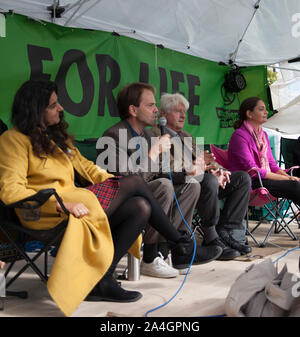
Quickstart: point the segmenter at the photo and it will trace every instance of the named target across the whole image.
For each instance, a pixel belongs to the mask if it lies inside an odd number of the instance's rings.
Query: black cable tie
[[[120,34],[114,31],[112,33],[113,36],[118,36],[119,38]]]

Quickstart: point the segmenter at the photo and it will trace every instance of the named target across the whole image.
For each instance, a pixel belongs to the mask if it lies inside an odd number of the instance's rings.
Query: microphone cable
[[[148,317],[148,314],[161,308],[167,305],[176,297],[183,287],[186,281],[187,277],[189,273],[194,260],[197,246],[196,241],[194,234],[192,230],[186,221],[182,212],[176,196],[175,189],[174,191],[174,198],[176,202],[177,207],[186,227],[187,227],[193,238],[194,245],[193,254],[192,258],[187,271],[183,280],[180,286],[172,297],[166,302],[165,303],[146,312],[145,317]],[[172,185],[173,186],[174,186],[171,173],[168,164],[166,156],[164,152],[164,157],[166,164],[168,172]]]
[[[196,241],[196,239],[192,230],[186,221],[183,215],[178,202],[176,194],[174,189],[174,198],[176,202],[177,207],[185,225],[191,234],[194,244],[193,255],[187,271],[183,280],[181,284],[177,290],[171,298],[167,301],[161,305],[147,311],[144,317],[148,317],[149,314],[166,306],[177,296],[182,289],[185,283],[189,273],[194,260],[197,246]],[[300,246],[297,246],[297,247],[290,249],[280,256],[274,261],[272,262],[275,264],[282,258],[291,252],[300,249]],[[169,168],[168,163],[166,156],[164,152],[164,157],[170,180],[172,184],[173,187],[174,185],[171,173]],[[204,316],[200,316],[203,317],[223,317],[227,315],[223,314],[222,315]],[[299,269],[300,267],[300,259],[299,261]]]

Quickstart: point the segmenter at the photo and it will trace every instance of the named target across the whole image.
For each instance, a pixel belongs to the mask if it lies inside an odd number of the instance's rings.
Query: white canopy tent
[[[269,129],[277,131],[282,137],[289,138],[298,138],[300,135],[300,67],[299,62],[291,63],[283,62],[279,65],[279,69],[275,68],[277,70],[278,78],[270,87],[272,96],[273,108],[278,111],[278,112],[268,119],[264,126]]]
[[[286,61],[300,57],[300,0],[294,0],[145,0],[11,0],[0,0],[0,13],[9,11],[27,16],[36,20],[42,20],[69,27],[75,27],[114,32],[130,37],[151,43],[155,46],[161,46],[195,56],[218,62],[237,64],[239,66],[264,65],[273,65],[282,69],[278,81],[272,85],[271,89],[274,108],[280,111],[270,118],[265,127],[282,133],[296,136],[300,134],[299,112],[300,104],[297,89],[300,85],[300,66],[291,64]],[[292,94],[290,89],[293,85]]]
[[[0,0],[0,11],[11,11],[40,20],[50,21],[60,25],[115,32],[130,37],[210,60],[227,63],[232,62],[240,66],[272,64],[298,57],[300,53],[300,0],[151,0],[24,0]]]
[[[289,138],[298,138],[300,135],[300,95],[293,100],[285,106],[279,109],[278,113],[277,113],[270,118],[268,120],[264,125],[264,127],[280,132],[284,137]]]

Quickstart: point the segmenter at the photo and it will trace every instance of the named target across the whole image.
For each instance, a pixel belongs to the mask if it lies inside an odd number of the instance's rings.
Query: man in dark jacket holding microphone
[[[105,131],[97,143],[98,156],[97,162],[100,166],[117,175],[140,174],[149,185],[154,195],[159,201],[163,209],[176,229],[188,231],[185,227],[181,216],[174,198],[175,191],[180,208],[186,222],[190,225],[192,220],[194,209],[200,193],[200,184],[185,184],[173,186],[170,179],[158,176],[160,171],[159,158],[162,152],[168,152],[171,146],[169,135],[155,137],[146,127],[156,125],[158,111],[155,99],[155,88],[151,85],[144,83],[138,82],[129,84],[120,90],[117,99],[117,104],[121,120]],[[172,256],[173,267],[167,263],[168,250],[169,248],[166,241],[159,233],[149,226],[145,229],[144,238],[143,259],[141,263],[141,274],[150,276],[163,278],[176,277],[180,268],[176,256]],[[220,251],[203,247],[197,247],[194,263],[197,264],[212,261],[220,255]]]

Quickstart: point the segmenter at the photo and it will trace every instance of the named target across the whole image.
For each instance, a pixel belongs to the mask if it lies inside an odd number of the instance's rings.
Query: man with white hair
[[[223,254],[218,258],[223,260],[235,258],[241,254],[246,254],[251,251],[251,247],[234,239],[231,234],[233,230],[244,230],[243,220],[248,208],[251,182],[247,173],[240,171],[231,173],[220,168],[207,170],[199,181],[201,187],[201,191],[199,199],[196,205],[196,209],[201,219],[201,228],[204,234],[204,245],[219,245],[223,250]],[[195,141],[191,134],[183,130],[187,111],[189,107],[189,103],[184,96],[179,93],[173,94],[163,94],[160,100],[160,116],[166,118],[167,122],[166,127],[166,131],[172,138],[174,144],[180,143],[183,150],[184,154],[190,153],[191,161],[188,166],[184,159],[188,158],[188,155],[183,156],[182,162],[182,170],[174,169],[176,165],[174,158],[175,153],[171,153],[170,168],[173,180],[178,184],[184,183],[188,177],[197,175],[197,166],[204,161],[207,165],[209,160],[209,151],[201,152],[200,157],[197,152],[197,146]],[[156,126],[150,130],[159,137],[161,133],[160,127]],[[223,208],[220,212],[219,198],[225,202]],[[188,138],[192,141],[187,142]]]
[[[155,88],[149,84],[138,82],[129,84],[118,91],[117,104],[121,120],[106,130],[97,143],[99,166],[107,168],[108,171],[117,175],[139,174],[148,185],[175,228],[179,228],[183,221],[174,200],[174,191],[176,192],[182,213],[189,224],[192,220],[195,205],[199,196],[200,188],[194,184],[183,184],[179,186],[173,186],[169,179],[157,177],[158,171],[150,170],[161,150],[162,142],[170,143],[169,136],[160,137],[153,145],[151,137],[155,136],[145,127],[155,125],[158,111],[155,99]],[[172,252],[173,267],[165,262],[169,248],[166,239],[150,226],[146,226],[143,238],[144,243],[143,250],[143,259],[141,263],[141,274],[154,277],[165,278],[176,277],[179,273],[177,269],[185,269],[182,261],[177,258],[176,254]],[[221,252],[218,246],[210,247],[197,246],[194,264],[206,263],[213,260],[219,256]],[[100,161],[106,159],[107,153],[113,160],[110,165]],[[161,252],[163,257],[159,256]]]

